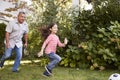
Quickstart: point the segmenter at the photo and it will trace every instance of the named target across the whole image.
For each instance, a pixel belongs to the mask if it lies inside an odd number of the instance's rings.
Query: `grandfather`
[[[15,50],[16,54],[16,58],[14,63],[12,71],[15,72],[19,72],[19,68],[18,70],[22,56],[22,49],[23,45],[22,38],[23,36],[24,38],[25,43],[24,41],[24,47],[27,47],[28,35],[28,25],[25,21],[25,12],[19,12],[16,20],[10,21],[7,26],[6,28],[5,41],[5,52],[0,60],[0,67],[2,68],[4,65],[5,60],[9,58],[12,54],[12,51]]]

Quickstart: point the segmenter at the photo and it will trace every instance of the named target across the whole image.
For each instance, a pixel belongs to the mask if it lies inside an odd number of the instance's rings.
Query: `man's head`
[[[25,20],[25,12],[19,12],[18,17],[18,21],[19,23],[23,23]]]

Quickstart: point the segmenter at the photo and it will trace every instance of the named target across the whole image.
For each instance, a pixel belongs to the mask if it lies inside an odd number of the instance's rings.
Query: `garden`
[[[90,2],[93,6],[94,7],[90,10],[84,10],[79,7],[77,9],[70,6],[71,2],[71,0],[58,0],[60,1],[52,0],[38,0],[40,1],[34,0],[32,5],[33,11],[26,19],[29,25],[29,34],[28,47],[24,53],[23,51],[23,58],[21,62],[27,61],[30,63],[21,63],[21,68],[20,66],[21,71],[18,73],[12,73],[10,70],[12,66],[10,63],[12,62],[15,56],[13,54],[12,58],[7,61],[6,64],[3,69],[0,69],[0,80],[107,80],[111,74],[115,73],[119,73],[120,67],[120,15],[119,17],[120,11],[120,4],[119,0],[91,0]],[[68,45],[64,48],[57,48],[57,54],[58,54],[62,57],[62,61],[59,64],[54,70],[54,75],[49,78],[43,77],[42,74],[44,67],[49,61],[49,60],[44,54],[44,56],[40,58],[36,57],[37,53],[40,51],[43,41],[43,39],[39,31],[39,28],[45,25],[47,25],[51,23],[52,22],[56,22],[58,26],[59,29],[57,34],[62,42],[66,36],[68,39]],[[6,25],[2,22],[0,25],[0,43],[1,45],[0,53],[1,57],[4,51],[4,43],[3,43],[5,35],[5,29]]]

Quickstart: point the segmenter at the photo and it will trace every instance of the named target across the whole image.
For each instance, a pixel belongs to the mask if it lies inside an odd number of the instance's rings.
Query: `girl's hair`
[[[43,38],[46,39],[49,35],[51,33],[50,28],[52,28],[55,24],[56,26],[56,23],[52,23],[47,26],[44,26],[40,27],[39,31],[40,31]]]

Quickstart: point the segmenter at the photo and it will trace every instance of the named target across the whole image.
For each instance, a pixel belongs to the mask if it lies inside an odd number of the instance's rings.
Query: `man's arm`
[[[9,48],[9,33],[7,31],[5,35],[6,41],[6,48]]]
[[[27,47],[28,43],[28,34],[26,32],[24,35],[25,44],[24,42],[24,47]]]

